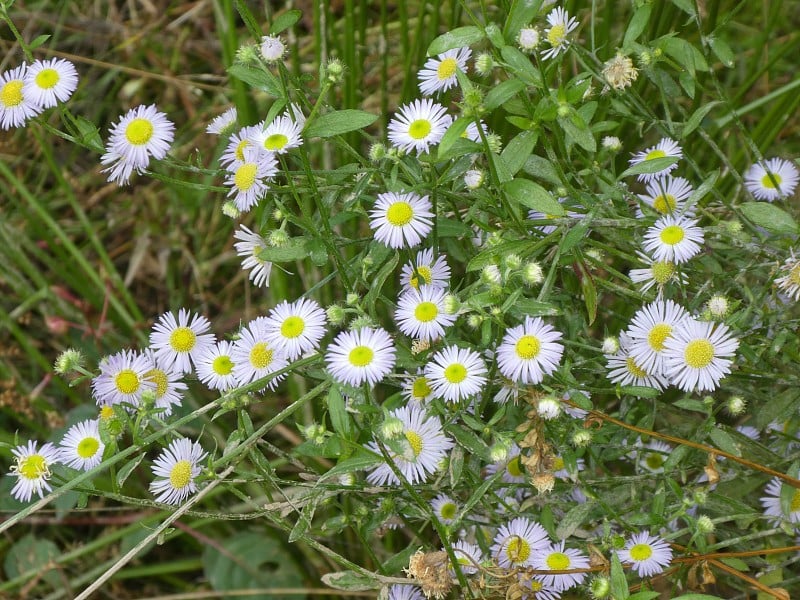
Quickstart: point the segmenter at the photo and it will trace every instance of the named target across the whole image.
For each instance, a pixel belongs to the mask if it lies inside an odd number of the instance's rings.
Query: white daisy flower
[[[247,148],[243,150],[244,161],[235,161],[226,168],[228,176],[223,184],[231,188],[227,195],[229,197],[233,196],[234,203],[239,210],[243,212],[248,210],[257,205],[259,201],[265,197],[269,188],[268,183],[278,171],[276,158],[273,153],[261,151],[257,148]]]
[[[571,390],[564,393],[561,398],[562,402],[562,408],[565,413],[572,418],[577,419],[584,419],[589,414],[588,411],[568,403],[575,394],[584,396],[587,400],[591,400],[591,394],[584,390]],[[618,342],[614,351],[619,351]]]
[[[196,363],[197,378],[210,389],[226,391],[236,387],[237,381],[233,373],[234,365],[232,358],[232,342],[221,340],[214,345],[207,349],[198,356]]]
[[[658,261],[643,253],[637,252],[638,257],[648,266],[645,268],[631,269],[628,275],[633,283],[641,284],[641,291],[645,292],[654,286],[658,286],[658,295],[660,296],[664,286],[668,283],[673,282],[677,282],[681,285],[686,285],[687,281],[686,276],[678,271],[674,262],[670,260],[662,260]]]
[[[315,300],[305,298],[301,298],[291,304],[285,301],[273,308],[264,323],[268,339],[272,345],[283,350],[289,361],[293,361],[304,353],[317,350],[321,340],[326,332],[326,313]]]
[[[670,563],[672,558],[672,551],[669,545],[662,539],[644,532],[633,534],[626,543],[624,549],[616,551],[621,562],[630,564],[640,577],[651,577],[662,572]]]
[[[664,351],[665,367],[664,372],[673,384],[685,391],[712,391],[717,388],[721,379],[730,372],[731,359],[739,346],[739,341],[731,335],[726,325],[709,322],[699,322],[690,318],[682,321],[673,331],[671,337],[667,338]]]
[[[342,383],[353,386],[358,386],[364,383],[371,385],[378,383],[394,368],[396,351],[390,336],[385,330],[380,328],[376,329],[366,327],[357,331],[347,332],[341,332],[327,349],[325,360],[329,371],[336,381]]]
[[[220,165],[226,168],[238,161],[239,162],[245,162],[245,157],[244,152],[246,148],[258,148],[252,139],[262,131],[258,125],[244,127],[230,137],[225,151],[221,156],[219,160]]]
[[[682,149],[678,143],[668,138],[662,138],[659,143],[643,151],[638,152],[628,161],[632,165],[636,165],[643,162],[659,158],[671,157],[682,158]],[[673,170],[677,167],[677,162],[655,173],[646,173],[638,175],[637,180],[645,183],[657,178],[668,175]]]
[[[620,335],[620,348],[618,352],[612,355],[606,355],[608,374],[609,380],[613,383],[617,383],[623,386],[637,386],[650,387],[662,391],[668,384],[667,379],[660,373],[647,370],[637,363],[631,354],[631,341],[623,331]]]
[[[794,192],[800,177],[797,167],[791,162],[780,158],[774,158],[762,163],[757,163],[751,166],[744,175],[745,186],[756,199],[773,201],[779,198],[791,196]]]
[[[403,398],[408,402],[425,403],[433,397],[433,391],[428,380],[424,375],[420,369],[416,374],[408,373],[400,377],[403,380],[401,392]]]
[[[780,271],[783,275],[775,280],[775,284],[785,293],[796,301],[800,301],[800,261],[795,256],[792,249],[790,257],[786,259],[781,267]]]
[[[518,46],[523,52],[532,53],[539,46],[540,40],[540,33],[537,27],[527,26],[520,29],[519,33],[516,40]]]
[[[161,315],[151,330],[149,341],[156,358],[167,369],[173,369],[182,373],[192,372],[192,365],[199,354],[212,346],[216,341],[213,333],[209,333],[211,323],[204,316],[192,313],[184,308],[180,308],[177,319],[170,311]]]
[[[393,584],[389,587],[388,596],[388,600],[426,600],[426,598],[419,587],[409,584]]]
[[[477,352],[451,345],[433,355],[425,367],[425,374],[430,383],[436,397],[441,397],[450,402],[456,402],[476,395],[480,393],[487,381],[487,367]]]
[[[66,433],[59,444],[60,462],[68,467],[85,471],[94,468],[102,461],[105,445],[100,438],[98,420],[90,419],[78,423],[72,426]]]
[[[221,135],[224,133],[229,131],[236,123],[238,116],[237,109],[235,106],[229,108],[221,114],[214,118],[209,124],[206,129],[206,133],[216,135]]]
[[[467,63],[472,53],[471,49],[467,47],[448,50],[434,58],[428,58],[423,67],[418,74],[420,92],[425,96],[429,96],[439,92],[443,92],[457,85],[457,71],[468,72]]]
[[[646,184],[647,194],[638,194],[639,199],[645,204],[661,215],[680,215],[693,216],[693,209],[685,207],[685,201],[692,195],[693,187],[685,178],[668,176],[654,178]],[[637,208],[637,217],[642,218],[644,214],[641,209]]]
[[[172,441],[155,460],[151,470],[156,477],[150,486],[150,492],[156,495],[156,501],[174,505],[182,504],[191,494],[196,493],[198,489],[195,480],[201,473],[200,463],[206,455],[199,443],[183,438]]]
[[[238,256],[243,258],[242,263],[242,269],[250,269],[249,279],[257,286],[269,287],[269,278],[272,267],[272,263],[259,257],[260,252],[268,247],[266,240],[261,236],[257,234],[244,225],[240,225],[240,228],[234,232],[234,238],[240,241],[233,243]]]
[[[499,566],[504,569],[532,567],[536,555],[546,550],[549,546],[548,535],[546,531],[538,522],[530,520],[524,517],[518,517],[500,527],[494,538],[494,543],[490,550],[492,555],[497,561]]]
[[[563,354],[563,345],[558,342],[563,335],[545,322],[541,318],[526,316],[524,323],[508,330],[497,350],[497,362],[500,372],[509,379],[515,382],[526,384],[536,384],[541,382],[545,375],[550,375],[556,370]]]
[[[518,445],[512,442],[504,460],[498,461],[487,465],[487,478],[489,478],[499,471],[502,471],[501,480],[506,483],[526,483],[526,477],[520,461],[520,449]]]
[[[536,600],[560,600],[561,593],[552,588],[547,587],[543,582],[539,580],[539,576],[530,577],[520,572],[517,576],[520,587],[524,590],[530,590],[531,594],[525,595],[526,600],[533,598]]]
[[[795,525],[800,524],[800,489],[793,488],[788,507],[788,514],[784,510],[781,501],[783,486],[784,485],[780,479],[775,476],[766,486],[764,492],[766,495],[760,498],[764,513],[773,522],[777,525],[784,521],[788,521]]]
[[[397,449],[386,447],[394,464],[408,482],[414,484],[425,482],[429,476],[437,471],[441,462],[455,443],[444,434],[439,418],[429,414],[418,404],[412,404],[390,411],[390,416],[399,419],[403,426]],[[366,479],[372,485],[401,485],[399,480],[388,464],[384,463],[371,470]],[[368,442],[367,447],[380,455],[380,450],[375,442]]]
[[[697,221],[682,217],[674,217],[669,215],[661,218],[652,226],[648,228],[643,240],[643,249],[650,253],[656,261],[671,261],[677,264],[686,262],[699,253],[704,242],[703,229],[697,226]]]
[[[146,349],[145,354],[151,362],[152,368],[145,374],[145,378],[155,384],[155,406],[161,410],[161,416],[171,416],[173,406],[181,407],[183,394],[188,389],[186,383],[182,381],[183,372],[176,370],[174,363],[169,368],[163,363],[163,359],[159,359],[151,349]]]
[[[474,122],[471,122],[461,136],[464,138],[479,144],[483,142],[480,131],[482,131],[485,137],[488,137],[491,133],[483,121],[480,121],[480,126]]]
[[[388,137],[393,147],[409,152],[413,149],[418,153],[428,152],[430,147],[439,143],[453,120],[447,113],[445,107],[428,99],[422,99],[402,106],[388,124]]]
[[[262,36],[260,46],[260,52],[265,61],[269,63],[274,63],[280,61],[285,53],[286,47],[280,37],[270,35],[268,36]]]
[[[412,289],[401,294],[395,313],[395,319],[401,332],[414,339],[433,340],[444,336],[444,329],[451,326],[456,321],[456,316],[445,313],[444,304],[446,291],[440,288],[436,288],[423,285],[418,290]]]
[[[448,289],[451,272],[450,268],[444,256],[439,256],[434,260],[433,250],[428,248],[423,250],[418,251],[414,261],[403,266],[401,272],[401,284],[408,289],[412,288],[419,289],[420,285],[426,285],[432,287]]]
[[[141,105],[128,111],[117,124],[112,125],[105,153],[100,160],[103,165],[112,165],[102,170],[102,172],[110,172],[108,181],[122,185],[127,184],[133,171],[142,174],[152,158],[160,160],[165,157],[174,138],[174,124],[166,118],[166,114],[158,111],[155,105]]]
[[[41,61],[37,60],[28,67],[25,78],[26,93],[30,94],[33,101],[44,109],[56,106],[60,102],[66,102],[72,95],[78,84],[78,74],[73,64],[65,59],[54,58]]]
[[[636,452],[637,465],[650,473],[659,474],[664,472],[664,465],[669,455],[673,452],[673,448],[664,442],[656,439],[651,439],[645,447],[639,439],[638,444],[639,448]]]
[[[427,196],[420,196],[413,192],[400,193],[388,192],[378,195],[374,208],[369,211],[370,221],[370,226],[374,231],[375,239],[389,247],[395,249],[419,245],[425,236],[429,234],[432,229],[432,219],[434,215],[431,211],[432,206]]]
[[[10,468],[9,476],[16,476],[17,480],[11,491],[11,495],[20,502],[28,502],[34,493],[42,498],[45,492],[53,491],[48,482],[51,475],[50,470],[51,466],[60,462],[60,454],[57,448],[51,443],[45,443],[38,449],[38,442],[31,440],[25,445],[21,445],[11,450],[16,462]]]
[[[251,382],[261,379],[286,367],[288,363],[285,353],[281,348],[271,342],[265,324],[266,318],[260,317],[251,321],[239,332],[239,337],[233,344],[230,356],[233,363],[233,374],[239,385],[245,385]],[[267,385],[272,391],[287,375],[283,374],[270,380]]]
[[[535,555],[532,564],[534,570],[554,570],[558,571],[580,569],[588,569],[590,565],[588,558],[577,549],[565,549],[565,540],[558,543],[551,544]],[[546,586],[557,592],[562,592],[568,589],[581,584],[586,577],[587,573],[569,573],[546,575],[537,575],[536,579],[541,581]]]
[[[43,108],[35,102],[34,95],[25,85],[25,79],[27,68],[25,63],[13,69],[3,72],[0,76],[0,128],[4,130],[23,126],[27,120],[41,113]]]
[[[295,121],[287,114],[283,114],[275,119],[269,124],[261,124],[261,130],[254,136],[253,141],[255,145],[271,153],[282,154],[293,148],[299,147],[302,143],[302,133],[303,125]]]
[[[458,512],[458,506],[454,500],[445,494],[438,494],[431,502],[431,507],[438,520],[444,524],[449,525],[455,522],[455,518]]]
[[[558,7],[551,11],[547,17],[547,21],[550,26],[545,30],[545,37],[550,46],[550,48],[542,53],[543,59],[548,59],[556,56],[567,49],[569,42],[567,35],[576,29],[579,25],[578,21],[574,17],[570,17],[567,11],[563,7]]]
[[[139,405],[142,394],[148,390],[155,390],[156,384],[147,378],[147,373],[152,369],[152,363],[145,355],[125,350],[107,357],[100,361],[99,366],[100,374],[92,379],[92,393],[98,406],[126,403],[135,407]]]
[[[659,300],[647,305],[635,313],[626,332],[630,341],[630,353],[636,363],[649,372],[663,373],[664,355],[665,341],[671,336],[673,329],[690,316],[685,309],[671,300]]]
[[[462,573],[466,575],[471,575],[477,573],[479,565],[483,563],[485,559],[480,547],[476,545],[463,540],[459,540],[452,544],[452,549]]]

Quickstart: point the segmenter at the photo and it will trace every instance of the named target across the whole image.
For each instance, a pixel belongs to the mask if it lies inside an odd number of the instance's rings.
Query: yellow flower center
[[[39,454],[32,454],[19,462],[17,472],[27,479],[30,480],[35,480],[49,475],[45,457]]]
[[[626,360],[626,366],[628,370],[634,377],[639,378],[645,378],[649,375],[647,372],[637,365],[632,357],[628,357]]]
[[[789,279],[792,283],[796,285],[800,285],[800,262],[799,262],[793,266],[789,274]]]
[[[419,377],[412,383],[412,397],[420,399],[427,397],[432,391],[425,377]]]
[[[374,351],[368,346],[361,345],[354,348],[350,351],[348,358],[351,365],[358,367],[364,367],[372,363],[374,356]]]
[[[563,469],[565,465],[564,459],[561,457],[557,457],[553,459],[552,471],[559,471]]]
[[[566,27],[562,24],[558,24],[551,27],[547,34],[547,39],[551,46],[559,46],[563,43],[566,33]]]
[[[100,408],[99,415],[99,419],[106,421],[114,416],[114,412],[112,407],[108,405],[105,405]]]
[[[688,343],[684,351],[684,358],[687,365],[692,368],[698,369],[703,368],[710,364],[714,357],[714,347],[712,343],[706,339],[697,339]]]
[[[58,73],[55,69],[50,68],[39,71],[35,78],[35,82],[37,86],[43,89],[51,89],[59,82],[60,78]]]
[[[506,470],[508,474],[514,477],[521,477],[523,474],[521,467],[519,454],[513,458],[507,463]]]
[[[220,355],[215,358],[212,363],[212,368],[215,374],[222,376],[227,376],[232,372],[233,368],[233,363],[229,356],[225,355]]]
[[[447,58],[442,60],[437,69],[437,76],[439,80],[444,80],[452,77],[455,75],[457,67],[457,61],[453,58]]]
[[[647,544],[636,544],[630,549],[629,553],[631,557],[634,561],[640,562],[648,559],[652,556],[653,552],[651,546]]]
[[[156,385],[156,398],[160,398],[167,392],[168,382],[167,374],[163,370],[157,369],[153,369],[145,374],[145,379],[155,383]]]
[[[664,348],[664,341],[671,335],[672,329],[671,325],[664,323],[660,323],[652,327],[647,336],[647,341],[651,348],[657,352],[661,352]]]
[[[0,104],[6,107],[14,107],[20,105],[24,99],[22,91],[23,89],[23,82],[20,80],[12,80],[5,84],[0,91]]]
[[[78,456],[84,459],[92,458],[98,451],[100,444],[99,440],[94,437],[86,437],[79,442],[76,449]]]
[[[444,376],[447,381],[453,384],[461,383],[467,376],[467,371],[465,367],[457,362],[448,366],[444,371]]]
[[[285,147],[289,142],[289,138],[285,135],[281,133],[274,133],[266,138],[264,141],[264,148],[270,151],[276,151],[281,149]]]
[[[677,202],[674,196],[670,194],[662,194],[653,199],[653,208],[658,212],[662,214],[670,214],[676,209]]]
[[[302,334],[305,328],[305,322],[300,316],[290,316],[284,320],[281,326],[281,333],[283,337],[290,339],[296,338]]]
[[[191,463],[187,460],[179,460],[173,467],[170,473],[170,477],[169,477],[171,486],[175,489],[180,489],[190,484],[192,478],[191,475]]]
[[[250,140],[244,139],[239,142],[234,152],[236,159],[243,162],[245,160],[244,155],[244,149],[251,145]]]
[[[170,334],[169,343],[172,349],[177,352],[188,352],[192,350],[196,343],[196,334],[188,327],[178,327]]]
[[[664,463],[664,457],[659,453],[650,452],[645,458],[645,462],[648,467],[653,470],[658,470],[662,468]]]
[[[431,302],[422,302],[414,309],[414,315],[417,320],[424,323],[435,320],[438,315],[438,309],[435,303]]]
[[[452,519],[456,516],[457,509],[456,505],[452,503],[447,503],[441,506],[440,512],[440,516],[446,519]]]
[[[796,489],[792,497],[790,504],[790,512],[794,513],[800,511],[800,489]]]
[[[770,177],[770,173],[766,173],[761,179],[761,183],[764,188],[771,189],[776,189],[777,185],[773,184],[772,178],[779,187],[783,180],[779,175],[775,173],[771,173],[772,179]]]
[[[252,348],[249,355],[249,359],[252,366],[257,369],[263,369],[269,366],[273,361],[273,351],[265,342],[257,342]]]
[[[411,137],[416,140],[419,140],[423,139],[429,135],[433,126],[430,121],[426,119],[419,119],[414,121],[410,124],[408,132]]]
[[[138,146],[145,145],[152,138],[154,131],[153,125],[149,120],[142,118],[136,118],[131,121],[126,128],[125,133],[126,139],[131,145]]]
[[[568,569],[570,565],[570,561],[569,556],[564,553],[559,552],[554,552],[547,556],[546,563],[551,570],[563,570]]]
[[[117,390],[123,394],[129,395],[134,393],[140,388],[140,380],[137,374],[132,369],[125,369],[117,373],[114,380]]]
[[[413,452],[415,457],[419,456],[423,448],[423,441],[421,437],[416,433],[412,431],[406,431],[404,435],[410,446]]]
[[[515,350],[518,357],[524,360],[529,360],[534,358],[541,352],[541,344],[537,337],[530,335],[523,335],[517,342],[515,346]]]
[[[659,158],[663,158],[667,156],[665,151],[661,149],[654,149],[647,153],[644,159],[646,161],[655,159]]]
[[[510,540],[506,548],[506,554],[509,560],[513,564],[525,563],[531,554],[531,548],[529,543],[523,538],[517,535]]]
[[[667,245],[673,246],[679,243],[684,239],[685,235],[683,228],[677,225],[671,225],[666,227],[661,231],[660,236],[661,241]]]
[[[664,285],[674,276],[675,270],[675,265],[669,261],[663,261],[661,262],[654,262],[651,267],[651,272],[654,280],[660,285]]]
[[[237,169],[234,175],[234,184],[239,190],[247,192],[255,183],[257,172],[257,165],[254,163],[245,163]]]
[[[392,204],[388,209],[386,213],[386,220],[392,225],[396,227],[401,227],[406,225],[413,219],[413,209],[409,203],[403,201],[399,201]]]
[[[416,271],[423,280],[423,284],[430,284],[432,281],[432,272],[429,266],[417,266]],[[410,284],[414,289],[419,289],[419,279],[416,275],[412,275],[410,280]]]
[[[545,585],[541,582],[536,580],[530,580],[529,584],[532,591],[534,592],[538,592],[542,590],[544,586]]]

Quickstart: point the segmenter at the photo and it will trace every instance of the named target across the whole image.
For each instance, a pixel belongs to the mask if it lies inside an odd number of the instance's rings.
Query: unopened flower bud
[[[708,534],[713,533],[715,529],[715,525],[711,519],[711,518],[706,515],[701,515],[697,520],[696,526],[697,528],[697,532],[701,534]]]
[[[64,375],[74,370],[82,368],[84,363],[84,358],[82,353],[78,350],[71,348],[62,352],[57,358],[54,364],[54,369],[56,373]]]
[[[484,52],[479,54],[475,60],[475,69],[478,74],[482,76],[486,76],[489,75],[494,67],[494,61],[492,55]]]
[[[739,396],[731,396],[727,401],[726,408],[727,412],[733,416],[738,416],[744,413],[746,409],[747,403],[745,399]]]
[[[464,175],[464,182],[467,188],[471,190],[477,189],[481,187],[483,183],[484,179],[484,173],[480,170],[472,169],[467,171]]]
[[[241,213],[236,204],[232,201],[225,201],[222,206],[222,213],[226,216],[230,218],[235,219],[239,217]]]
[[[342,307],[336,304],[329,306],[326,310],[326,314],[329,322],[334,326],[339,326],[343,324],[346,317],[346,313]]]
[[[264,36],[261,41],[260,50],[262,56],[267,63],[274,63],[281,60],[286,49],[284,44],[278,36]]]

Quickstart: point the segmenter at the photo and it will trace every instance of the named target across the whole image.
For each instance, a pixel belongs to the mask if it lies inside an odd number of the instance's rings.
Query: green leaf
[[[452,49],[469,46],[480,41],[484,38],[484,32],[479,28],[475,26],[465,26],[453,29],[439,36],[432,41],[427,50],[427,56],[435,56]]]
[[[29,45],[29,50],[33,50],[39,47],[47,41],[51,37],[50,34],[41,34],[35,38]]]
[[[709,431],[709,436],[716,446],[721,450],[735,456],[741,456],[741,452],[738,446],[729,434],[723,430],[715,427]]]
[[[673,598],[673,600],[723,600],[721,597],[704,594],[700,594],[692,593]]]
[[[473,234],[472,230],[463,221],[445,218],[438,218],[436,227],[439,238],[451,237],[472,236]]]
[[[369,307],[373,307],[387,278],[394,273],[395,268],[399,261],[399,254],[395,252],[373,277],[371,283],[370,288],[365,297],[365,305]]]
[[[596,152],[596,141],[591,131],[581,119],[576,114],[571,117],[559,117],[558,122],[567,137],[568,143],[574,143],[589,152]]]
[[[457,140],[461,139],[469,124],[473,122],[472,118],[460,117],[453,122],[447,130],[441,140],[438,146],[438,158],[443,158]]]
[[[288,10],[277,17],[273,22],[269,29],[269,35],[277,35],[295,25],[299,21],[302,16],[302,10]]]
[[[328,113],[318,117],[312,122],[308,124],[304,132],[307,137],[316,137],[327,138],[363,128],[372,124],[378,118],[377,115],[364,111],[353,109],[347,109]]]
[[[285,95],[279,80],[273,75],[263,69],[259,69],[238,64],[234,64],[227,69],[228,75],[238,78],[252,87],[268,94],[276,98],[284,98]]]
[[[541,186],[527,179],[515,178],[503,185],[506,192],[511,199],[528,208],[545,214],[559,217],[564,215],[565,211],[562,205],[548,192]]]
[[[659,597],[661,595],[659,592],[651,591],[641,591],[629,596],[629,600],[652,600]]]
[[[563,185],[555,168],[551,162],[545,158],[537,155],[531,155],[525,162],[523,169],[526,173],[536,178],[546,181],[555,185]]]
[[[661,393],[657,389],[644,386],[620,386],[620,393],[624,395],[630,395],[643,398],[657,398]]]
[[[665,169],[678,162],[679,158],[668,156],[645,160],[632,166],[624,171],[617,179],[622,179],[626,177],[635,175],[656,173]]]
[[[682,38],[676,37],[668,37],[660,40],[665,52],[678,62],[680,66],[684,67],[688,73],[694,77],[696,71],[708,71],[709,67],[703,55],[698,48],[689,42]]]
[[[720,558],[719,561],[739,571],[746,572],[750,570],[749,566],[746,562],[741,559],[737,558]]]
[[[576,505],[565,514],[560,521],[556,529],[556,537],[559,539],[565,539],[569,537],[580,527],[584,524],[589,514],[594,507],[594,502],[588,501],[584,503]]]
[[[446,431],[455,438],[456,442],[469,452],[483,460],[489,460],[490,451],[487,445],[476,435],[471,431],[457,425],[446,427]]]
[[[798,234],[798,225],[791,215],[773,204],[766,202],[748,202],[740,205],[740,209],[744,216],[756,225],[774,233],[783,234]]]
[[[517,49],[511,46],[504,46],[501,51],[501,56],[511,72],[522,80],[526,85],[541,86],[541,76],[527,56]]]
[[[50,540],[37,538],[32,534],[27,534],[21,538],[9,548],[5,552],[4,570],[8,580],[14,579],[20,575],[29,571],[35,571],[57,590],[62,582],[58,572],[55,568],[55,561],[61,554],[57,545]]]
[[[307,499],[299,515],[295,516],[296,521],[288,537],[288,542],[291,544],[303,538],[312,524],[314,515],[317,507],[323,499],[323,494],[319,492],[313,494],[310,498],[306,496]]]
[[[97,126],[92,122],[79,115],[75,121],[75,124],[81,137],[81,141],[90,148],[96,151],[103,151],[103,143]]]
[[[512,138],[503,150],[501,156],[509,172],[514,175],[518,172],[531,154],[535,146],[538,139],[538,132],[534,131],[523,131]]]
[[[722,39],[715,35],[708,38],[712,51],[723,64],[727,68],[733,67],[735,63],[735,54],[729,45]]]
[[[565,254],[574,247],[586,239],[589,228],[588,224],[583,221],[569,230],[564,237],[560,245],[561,255]]]
[[[320,482],[342,474],[351,473],[368,468],[383,462],[383,458],[365,450],[356,451],[356,454],[340,462],[318,478]]]
[[[591,325],[596,318],[597,312],[597,291],[591,275],[588,271],[582,264],[579,265],[582,275],[580,282],[585,304],[587,310],[588,324]]]
[[[202,559],[205,576],[215,591],[250,589],[303,588],[304,583],[303,573],[284,545],[278,541],[262,533],[246,532],[213,544],[206,544]],[[248,597],[259,600],[273,600],[275,595],[268,593],[254,595]],[[291,597],[305,598],[306,594],[301,593]]]
[[[492,88],[486,95],[483,103],[486,110],[490,111],[500,106],[516,95],[527,86],[519,79],[514,78],[507,80]]]
[[[380,588],[381,584],[375,579],[368,576],[347,571],[341,571],[339,572],[327,573],[322,575],[321,579],[324,584],[332,588],[347,591],[366,591]]]
[[[652,3],[646,3],[637,8],[627,28],[623,41],[623,47],[627,47],[631,43],[635,41],[643,32],[647,26],[652,10]]]
[[[692,115],[685,123],[680,137],[685,138],[698,127],[709,112],[718,105],[723,103],[720,101],[713,101],[704,105],[696,111]]]
[[[695,16],[696,14],[695,8],[693,0],[672,0],[673,4],[691,16]]]
[[[125,482],[137,466],[141,463],[144,458],[144,453],[141,453],[129,461],[117,471],[117,483],[120,488],[122,488]]]
[[[620,561],[616,552],[611,552],[611,567],[610,571],[611,587],[611,594],[615,600],[626,600],[630,595],[626,578]]]
[[[515,301],[514,305],[510,308],[510,312],[522,316],[528,315],[533,316],[555,316],[561,314],[562,310],[557,306],[553,304],[525,298],[520,298]]]
[[[353,429],[350,418],[345,408],[345,403],[342,395],[337,387],[332,387],[329,392],[327,398],[327,402],[329,414],[334,431],[338,433],[344,438],[350,440],[354,440]]]
[[[290,238],[286,244],[279,247],[270,247],[264,248],[259,251],[258,256],[261,260],[277,263],[301,260],[307,257],[309,253],[307,237],[300,237]]]

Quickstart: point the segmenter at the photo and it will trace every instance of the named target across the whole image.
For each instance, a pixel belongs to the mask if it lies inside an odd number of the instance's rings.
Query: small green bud
[[[230,218],[235,219],[239,217],[241,213],[234,202],[230,200],[223,203],[222,208],[222,213],[226,216]]]
[[[326,78],[329,83],[335,85],[342,81],[345,69],[343,63],[335,58],[329,61],[326,68]]]
[[[259,63],[259,51],[257,47],[253,45],[246,45],[238,48],[236,52],[235,58],[238,63],[251,66]]]
[[[465,185],[468,189],[473,190],[477,189],[481,187],[484,181],[484,173],[480,170],[475,169],[467,170],[464,176],[464,181]]]
[[[488,145],[490,150],[495,154],[499,154],[502,148],[502,139],[498,134],[490,132],[487,136]]]
[[[62,352],[57,358],[54,364],[54,369],[56,373],[63,375],[83,367],[84,363],[84,355],[78,350],[71,348]]]
[[[451,315],[457,314],[460,309],[461,304],[458,298],[453,294],[447,294],[444,298],[444,310],[446,314]]]
[[[478,74],[482,76],[486,76],[490,74],[495,65],[492,55],[485,52],[478,55],[475,61],[475,69]]]
[[[341,306],[334,304],[326,308],[326,313],[328,320],[332,325],[337,327],[343,324],[345,320],[346,316],[345,310]]]
[[[572,113],[572,108],[567,104],[563,103],[558,106],[557,113],[559,117],[564,118],[568,117]]]
[[[534,261],[530,261],[523,266],[522,276],[523,282],[528,286],[538,285],[544,281],[544,274],[542,269],[538,262]]]
[[[592,441],[593,437],[591,431],[587,430],[579,430],[574,432],[572,436],[572,444],[576,447],[588,447]]]
[[[715,525],[711,519],[711,518],[706,515],[701,515],[697,520],[697,532],[701,534],[708,534],[713,533],[715,529]]]
[[[357,306],[359,302],[360,298],[359,294],[355,293],[348,293],[345,300],[346,304],[350,306]]]
[[[383,439],[388,440],[399,438],[404,433],[404,426],[402,420],[393,416],[388,416],[381,425],[380,430],[380,435]]]
[[[368,157],[373,162],[378,162],[386,157],[386,147],[381,143],[375,143],[370,147]]]
[[[739,396],[732,396],[727,400],[726,409],[729,414],[733,416],[738,416],[744,413],[747,407],[747,403],[745,399]]]
[[[496,285],[500,284],[502,280],[502,276],[498,266],[494,265],[488,265],[482,269],[480,278],[482,282],[488,285]]]
[[[602,346],[602,351],[604,354],[611,355],[616,354],[620,348],[619,339],[613,336],[608,336],[604,338]]]
[[[476,330],[481,327],[483,321],[483,317],[477,314],[472,314],[467,317],[467,324],[470,329]]]
[[[268,235],[267,240],[268,244],[273,247],[282,247],[288,244],[289,240],[289,236],[285,231],[281,229],[271,231]]]
[[[504,257],[503,260],[506,268],[513,270],[519,269],[522,261],[520,256],[516,254],[512,253]]]
[[[590,590],[592,597],[598,600],[602,600],[608,598],[610,595],[611,590],[610,581],[607,577],[599,576],[592,580],[590,586]]]
[[[614,136],[605,136],[602,140],[601,144],[603,148],[615,153],[620,151],[622,147],[622,142],[618,137]]]

